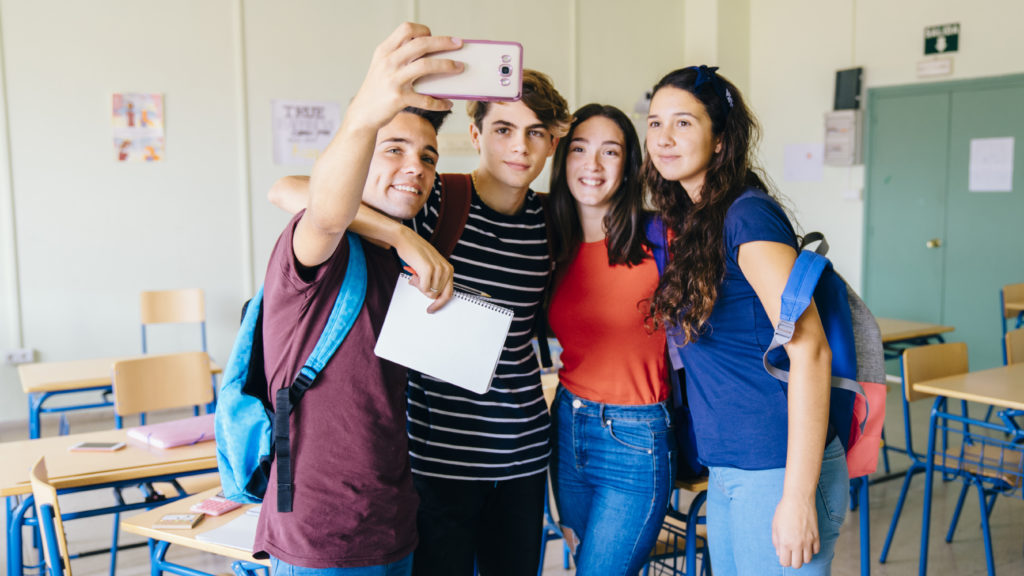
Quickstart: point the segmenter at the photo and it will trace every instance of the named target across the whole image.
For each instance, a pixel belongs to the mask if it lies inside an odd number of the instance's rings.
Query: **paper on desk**
[[[218,527],[208,531],[200,533],[195,536],[197,540],[221,545],[253,553],[255,535],[258,521],[258,515],[252,515],[245,513]]]

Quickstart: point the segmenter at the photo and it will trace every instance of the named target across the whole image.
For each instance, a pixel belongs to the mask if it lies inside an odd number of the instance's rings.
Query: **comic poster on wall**
[[[112,112],[114,147],[114,157],[119,162],[160,162],[164,156],[164,110],[162,93],[114,93],[112,99]]]
[[[339,103],[332,102],[304,101],[272,99],[273,153],[274,164],[283,165],[312,165],[329,143],[340,124],[341,116]]]

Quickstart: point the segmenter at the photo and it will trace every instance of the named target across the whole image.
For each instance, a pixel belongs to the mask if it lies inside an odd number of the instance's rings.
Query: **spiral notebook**
[[[402,274],[398,280],[390,306],[375,348],[376,355],[432,377],[480,394],[487,393],[514,314],[511,310],[457,290],[451,300],[439,310],[431,314],[425,312],[432,301],[409,283],[410,275]]]

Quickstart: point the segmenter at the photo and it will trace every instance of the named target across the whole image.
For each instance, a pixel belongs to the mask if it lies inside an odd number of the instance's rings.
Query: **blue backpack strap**
[[[336,351],[351,329],[363,305],[367,284],[367,273],[364,254],[361,241],[356,234],[349,232],[346,236],[349,247],[349,254],[345,277],[326,325],[313,351],[291,386],[278,390],[276,397],[276,407],[273,425],[277,466],[278,498],[278,512],[291,512],[294,488],[292,482],[293,475],[290,456],[289,415],[302,396],[315,382],[319,374]]]
[[[764,369],[780,381],[789,382],[789,372],[773,364],[769,359],[770,353],[789,342],[793,335],[796,323],[811,302],[822,275],[831,268],[831,264],[827,258],[817,252],[808,249],[800,251],[786,284],[781,300],[780,318],[771,343],[763,356]],[[862,385],[856,380],[840,376],[833,373],[830,378],[832,387],[846,390],[866,398]],[[819,250],[823,247],[826,252],[829,246],[822,237],[812,241],[820,240]]]
[[[667,230],[662,219],[657,216],[652,216],[647,219],[645,226],[646,236],[652,247],[652,253],[656,263],[659,275],[662,275],[667,264]]]

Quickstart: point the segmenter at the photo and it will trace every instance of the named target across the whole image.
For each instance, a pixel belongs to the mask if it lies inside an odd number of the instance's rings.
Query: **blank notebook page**
[[[432,301],[409,283],[410,275],[402,274],[399,278],[375,351],[378,356],[430,376],[480,394],[488,390],[510,326],[513,315],[511,310],[456,290],[455,296],[440,310],[429,315],[426,310]]]

